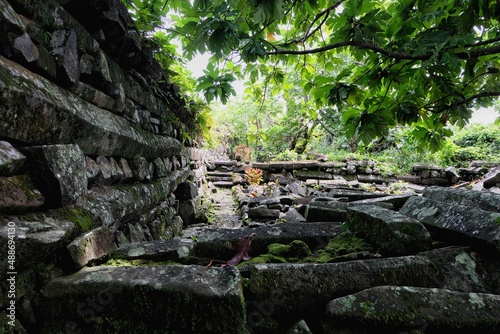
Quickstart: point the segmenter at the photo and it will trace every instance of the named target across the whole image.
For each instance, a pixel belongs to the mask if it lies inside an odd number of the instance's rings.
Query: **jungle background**
[[[136,27],[154,50],[157,58],[197,112],[196,133],[185,132],[184,139],[196,141],[200,147],[225,147],[233,154],[235,149],[244,150],[251,161],[304,159],[312,152],[333,160],[346,159],[372,159],[384,164],[388,172],[405,172],[416,162],[461,166],[472,160],[500,161],[500,118],[489,124],[470,124],[473,113],[481,108],[499,111],[500,73],[500,2],[489,0],[448,0],[444,1],[394,0],[365,1],[361,0],[231,0],[227,1],[123,0],[135,19]],[[196,78],[190,69],[203,58],[204,72]],[[244,89],[234,90],[240,84]]]

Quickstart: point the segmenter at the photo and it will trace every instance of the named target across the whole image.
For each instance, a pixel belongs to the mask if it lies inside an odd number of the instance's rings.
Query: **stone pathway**
[[[231,189],[223,188],[217,188],[217,192],[210,194],[209,197],[214,200],[214,205],[216,209],[216,216],[213,227],[228,228],[237,228],[241,227],[243,223],[239,214],[237,205],[234,200],[232,194]]]

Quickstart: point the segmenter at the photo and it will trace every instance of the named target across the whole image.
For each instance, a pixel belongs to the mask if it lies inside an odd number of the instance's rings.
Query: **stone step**
[[[231,176],[209,176],[208,179],[213,182],[233,182]]]
[[[148,242],[132,243],[125,244],[119,247],[113,254],[113,258],[118,259],[125,259],[130,260],[137,259],[141,259],[157,261],[165,261],[167,260],[178,261],[190,255],[192,255],[194,247],[194,240],[185,238],[183,239],[177,238],[169,240],[156,240]]]
[[[230,188],[234,186],[234,184],[231,180],[231,182],[227,181],[215,181],[217,182],[213,182],[213,184],[215,187],[226,188]]]
[[[207,172],[207,176],[212,177],[232,177],[233,173],[233,172],[214,171],[213,171],[209,171],[211,172]]]
[[[235,268],[208,268],[199,266],[159,265],[161,266],[130,266],[114,267],[106,266],[85,268],[74,274],[54,279],[44,286],[41,292],[41,316],[44,320],[40,333],[44,334],[72,332],[76,333],[245,333],[245,308],[241,288],[241,276]]]

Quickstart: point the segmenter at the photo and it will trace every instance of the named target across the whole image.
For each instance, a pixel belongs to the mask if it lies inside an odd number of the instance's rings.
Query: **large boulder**
[[[409,199],[401,209],[400,212],[408,216],[418,220],[425,224],[449,240],[468,241],[477,246],[500,252],[500,212],[487,211],[474,206],[458,204],[444,197],[447,202],[443,202],[416,196]],[[481,205],[479,199],[477,206]]]
[[[415,331],[436,333],[441,332],[466,333],[498,333],[500,329],[500,295],[451,291],[446,289],[426,288],[410,286],[378,286],[350,295],[335,299],[328,303],[326,317],[326,333],[333,333],[360,333],[367,329],[371,332],[411,332]]]
[[[488,192],[480,192],[461,188],[457,189],[434,186],[432,187],[428,187],[424,190],[423,195],[425,197],[432,200],[450,203],[451,202],[473,208],[477,208],[488,211],[500,212],[500,195]]]
[[[363,236],[384,254],[391,255],[405,255],[412,254],[429,249],[431,245],[431,238],[429,233],[421,223],[415,219],[404,215],[398,212],[380,207],[376,205],[359,205],[347,207],[348,214],[347,223],[350,230]]]

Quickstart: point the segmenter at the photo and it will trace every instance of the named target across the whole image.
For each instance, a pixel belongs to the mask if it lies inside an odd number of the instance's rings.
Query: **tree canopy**
[[[208,102],[217,98],[225,103],[234,92],[231,83],[237,79],[247,78],[248,92],[254,94],[256,99],[264,99],[269,93],[282,94],[285,99],[290,98],[290,92],[301,91],[301,98],[292,104],[312,120],[328,128],[328,119],[341,120],[345,134],[368,143],[377,137],[386,136],[390,128],[397,125],[412,125],[414,137],[426,143],[431,149],[439,147],[444,138],[452,134],[447,125],[466,125],[474,109],[498,104],[500,93],[500,2],[495,0],[229,0],[190,0],[124,0],[136,10],[136,16],[147,25],[155,22],[159,27],[161,22],[140,14],[140,9],[155,17],[171,12],[171,27],[162,32],[169,38],[177,38],[182,42],[185,58],[190,59],[199,53],[210,52],[213,56],[197,86],[204,94]]]

